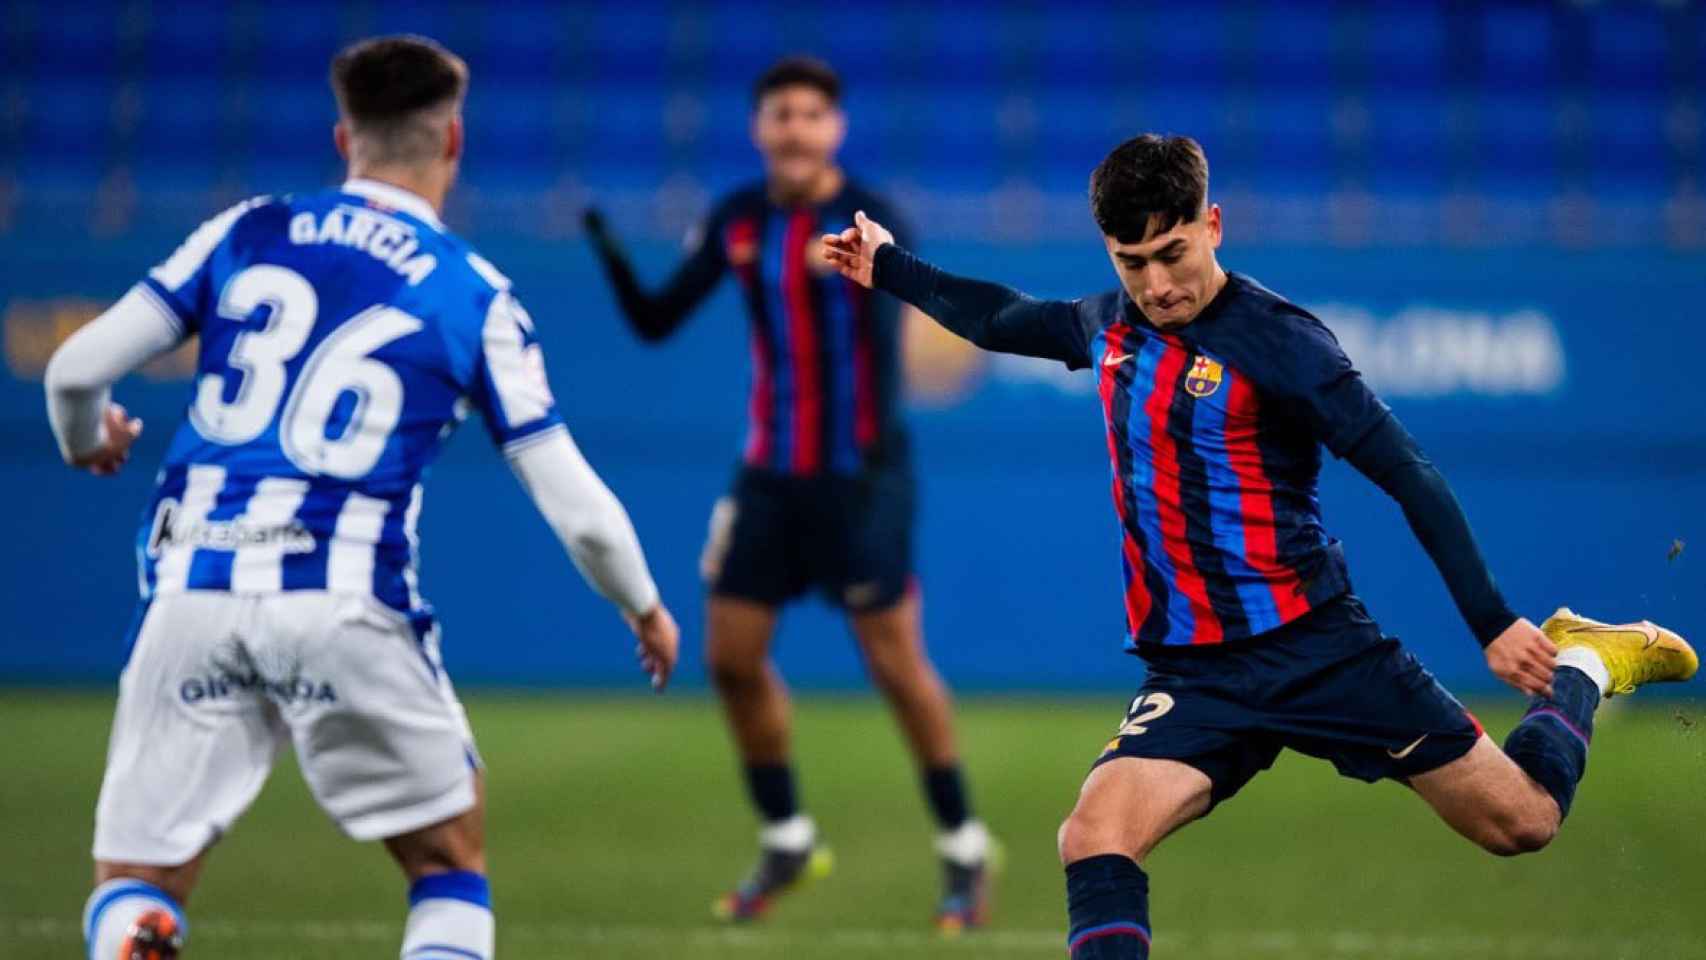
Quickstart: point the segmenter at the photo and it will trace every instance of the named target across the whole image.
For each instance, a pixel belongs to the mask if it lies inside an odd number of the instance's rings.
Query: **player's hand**
[[[874,259],[876,252],[882,245],[894,242],[894,236],[888,229],[867,217],[862,210],[855,213],[854,225],[838,234],[827,234],[822,238],[824,258],[846,277],[868,288],[873,287]]]
[[[650,675],[653,689],[659,692],[663,691],[677,662],[679,650],[679,629],[670,612],[660,601],[647,613],[640,615],[627,615],[625,618],[637,637],[636,654],[642,669]]]
[[[1489,667],[1496,676],[1523,694],[1552,696],[1552,685],[1558,651],[1556,645],[1527,619],[1519,619],[1485,647],[1485,654]]]
[[[129,458],[130,448],[143,429],[143,422],[139,419],[129,417],[124,407],[116,403],[111,403],[105,412],[103,422],[105,439],[102,445],[85,453],[73,456],[70,462],[73,467],[86,470],[97,476],[111,476],[117,474]]]

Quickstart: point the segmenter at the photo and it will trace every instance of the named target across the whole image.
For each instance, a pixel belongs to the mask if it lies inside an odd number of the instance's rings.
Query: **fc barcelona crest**
[[[1220,387],[1223,377],[1223,367],[1221,363],[1200,355],[1195,358],[1186,378],[1185,386],[1188,393],[1197,398],[1205,398],[1215,393]]]

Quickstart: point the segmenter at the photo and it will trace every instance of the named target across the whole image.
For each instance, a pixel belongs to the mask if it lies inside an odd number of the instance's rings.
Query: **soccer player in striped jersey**
[[[889,210],[884,202],[844,174],[834,160],[845,134],[838,77],[816,59],[788,58],[774,65],[755,83],[752,134],[765,163],[765,179],[725,196],[692,238],[689,256],[658,293],[645,291],[596,211],[589,211],[587,225],[630,325],[649,342],[673,333],[728,272],[735,275],[747,307],[752,365],[747,442],[731,493],[716,505],[701,568],[709,583],[707,656],[761,821],[759,865],[716,909],[736,921],[755,918],[797,881],[828,869],[814,824],[801,808],[791,764],[788,696],[768,653],[779,608],[815,586],[847,613],[874,680],[893,707],[912,748],[937,825],[945,888],[937,914],[938,927],[950,933],[982,922],[990,844],[985,827],[972,816],[954,738],[949,697],[924,649],[912,563],[914,488],[900,403],[899,301],[842,279],[821,255],[819,236],[850,225],[855,209]]]
[[[483,849],[483,775],[466,717],[443,670],[434,615],[417,589],[415,560],[423,474],[451,431],[472,407],[588,581],[618,607],[638,637],[641,662],[661,690],[676,660],[677,628],[662,605],[626,512],[577,451],[552,401],[534,327],[506,278],[438,220],[462,153],[465,64],[441,46],[417,37],[365,40],[338,54],[331,71],[340,116],[334,134],[351,176],[339,189],[244,202],[208,222],[110,309],[71,337],[54,355],[46,375],[50,421],[67,462],[103,476],[121,469],[142,426],[109,400],[113,382],[193,335],[201,344],[187,420],[173,437],[137,542],[143,598],[120,688],[94,830],[95,888],[83,916],[90,960],[176,957],[188,931],[182,909],[210,849],[254,800],[280,748],[292,744],[313,796],[352,838],[382,841],[410,881],[403,960],[490,959],[494,935]]]
[[[1121,289],[1072,302],[1034,300],[1008,288],[946,274],[902,249],[887,230],[860,213],[855,227],[827,239],[831,258],[848,277],[903,298],[985,349],[1054,359],[1096,375],[1114,482],[1129,650],[1147,661],[1148,679],[1090,773],[1058,837],[1070,904],[1069,952],[1075,959],[1147,957],[1149,951],[1148,878],[1139,864],[1164,837],[1230,797],[1287,748],[1329,760],[1347,777],[1405,782],[1453,828],[1494,854],[1511,855],[1543,848],[1558,831],[1584,770],[1595,709],[1602,697],[1695,674],[1698,658],[1681,638],[1648,622],[1608,626],[1561,609],[1538,628],[1512,611],[1490,576],[1457,499],[1389,409],[1369,390],[1326,327],[1303,309],[1217,262],[1222,212],[1207,202],[1208,166],[1200,146],[1187,138],[1144,135],[1112,150],[1091,178],[1091,204]],[[1323,528],[1316,493],[1323,444],[1396,498],[1498,678],[1532,697],[1530,710],[1500,748],[1395,638],[1386,637],[1352,592],[1341,546]]]

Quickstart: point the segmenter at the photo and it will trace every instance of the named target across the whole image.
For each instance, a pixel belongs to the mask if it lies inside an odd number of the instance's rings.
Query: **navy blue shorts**
[[[1097,764],[1120,757],[1173,759],[1200,769],[1213,782],[1212,803],[1234,796],[1256,773],[1270,767],[1283,747],[1332,762],[1342,775],[1369,782],[1390,778],[1402,780],[1437,768],[1466,754],[1483,733],[1480,723],[1393,637],[1384,636],[1356,596],[1347,593],[1292,622],[1246,642],[1210,647],[1148,647],[1140,652],[1148,665],[1148,678]]]
[[[851,475],[796,476],[769,470],[741,468],[730,493],[715,509],[702,566],[713,593],[778,607],[817,586],[831,603],[854,613],[883,610],[897,603],[911,586],[915,488],[909,468],[894,466]]]

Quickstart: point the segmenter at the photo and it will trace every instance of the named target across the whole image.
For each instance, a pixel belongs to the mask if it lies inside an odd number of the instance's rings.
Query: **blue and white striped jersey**
[[[248,593],[303,589],[368,592],[400,612],[422,609],[414,575],[422,475],[469,406],[479,411],[495,441],[510,453],[561,428],[530,318],[511,293],[507,279],[442,226],[425,200],[389,185],[359,180],[314,195],[245,201],[203,225],[138,287],[200,341],[196,383],[186,419],[171,443],[137,541],[143,596],[202,589]]]

